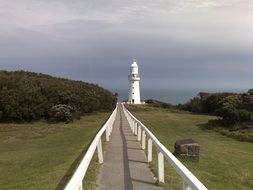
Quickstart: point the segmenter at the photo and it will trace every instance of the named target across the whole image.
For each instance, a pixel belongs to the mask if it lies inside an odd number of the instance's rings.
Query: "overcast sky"
[[[119,0],[0,0],[0,70],[25,70],[46,73],[57,76],[96,83],[107,88],[128,88],[127,74],[133,58],[137,58],[140,68],[141,82],[142,88],[253,88],[253,4],[251,0]]]

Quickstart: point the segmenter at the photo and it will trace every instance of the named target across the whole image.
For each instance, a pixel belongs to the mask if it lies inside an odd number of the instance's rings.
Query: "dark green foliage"
[[[213,114],[217,111],[216,110],[221,108],[221,104],[220,103],[223,99],[227,97],[227,96],[234,95],[233,93],[212,93],[214,94],[209,93],[205,93],[201,92],[200,94],[199,92],[200,100],[200,104],[201,110],[199,111],[205,113],[209,114]]]
[[[198,113],[202,112],[202,106],[201,101],[199,97],[195,97],[191,99],[189,103],[188,103],[183,106],[181,105],[179,108],[181,107],[189,111]]]
[[[48,75],[28,72],[20,71],[14,72],[0,71],[0,120],[7,120],[28,121],[43,118],[49,119],[53,106],[61,104],[70,105],[77,113],[88,113],[100,110],[111,110],[115,107],[116,101],[116,97],[110,92],[94,84],[91,84],[79,81],[74,81],[60,78],[52,77]]]
[[[253,89],[249,89],[248,92],[249,95],[253,96]]]
[[[242,96],[238,94],[236,95],[231,95],[226,97],[220,101],[220,108],[216,110],[216,114],[219,116],[223,117],[224,120],[227,121],[228,124],[236,124],[244,122],[247,122],[251,120],[251,113],[248,111],[244,109],[241,108],[243,107],[242,100]]]
[[[229,126],[233,126],[232,125],[246,122],[250,123],[252,121],[253,103],[253,91],[252,89],[247,92],[242,94],[230,93],[207,93],[201,92],[198,97],[195,97],[189,101],[189,102],[184,105],[180,105],[180,108],[186,110],[193,112],[209,114],[219,116],[223,118],[224,123]]]
[[[247,92],[249,93],[242,94],[242,103],[244,108],[249,111],[253,112],[253,89],[252,89]]]
[[[155,107],[167,108],[171,108],[173,106],[169,104],[164,102],[152,99],[148,99],[144,101],[146,102],[145,103],[149,104]]]
[[[239,123],[243,122],[247,122],[252,120],[252,113],[244,109],[240,109],[236,111],[237,114],[239,119],[238,120],[237,122]]]

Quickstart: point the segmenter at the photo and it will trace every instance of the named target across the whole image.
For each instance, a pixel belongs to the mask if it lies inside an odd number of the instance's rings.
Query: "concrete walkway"
[[[106,149],[104,160],[100,173],[98,177],[98,190],[122,190],[120,189],[129,190],[160,190],[163,188],[156,185],[155,184],[154,176],[148,166],[147,159],[145,154],[141,147],[140,143],[137,141],[137,137],[133,135],[129,125],[125,117],[121,106],[119,106],[111,138]]]

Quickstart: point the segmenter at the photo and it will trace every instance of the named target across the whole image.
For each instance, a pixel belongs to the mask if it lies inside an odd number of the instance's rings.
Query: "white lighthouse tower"
[[[130,75],[128,76],[129,80],[129,88],[128,103],[133,104],[141,104],[140,95],[140,84],[139,86],[140,78],[138,72],[138,66],[136,60],[134,60],[130,67]]]

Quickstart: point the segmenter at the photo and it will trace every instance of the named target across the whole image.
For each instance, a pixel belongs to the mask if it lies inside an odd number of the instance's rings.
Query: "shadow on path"
[[[124,173],[124,185],[125,189],[129,190],[133,190],[133,186],[131,178],[129,164],[128,159],[127,142],[124,134],[122,120],[122,112],[120,108],[120,134],[122,138],[123,146],[123,157]]]

